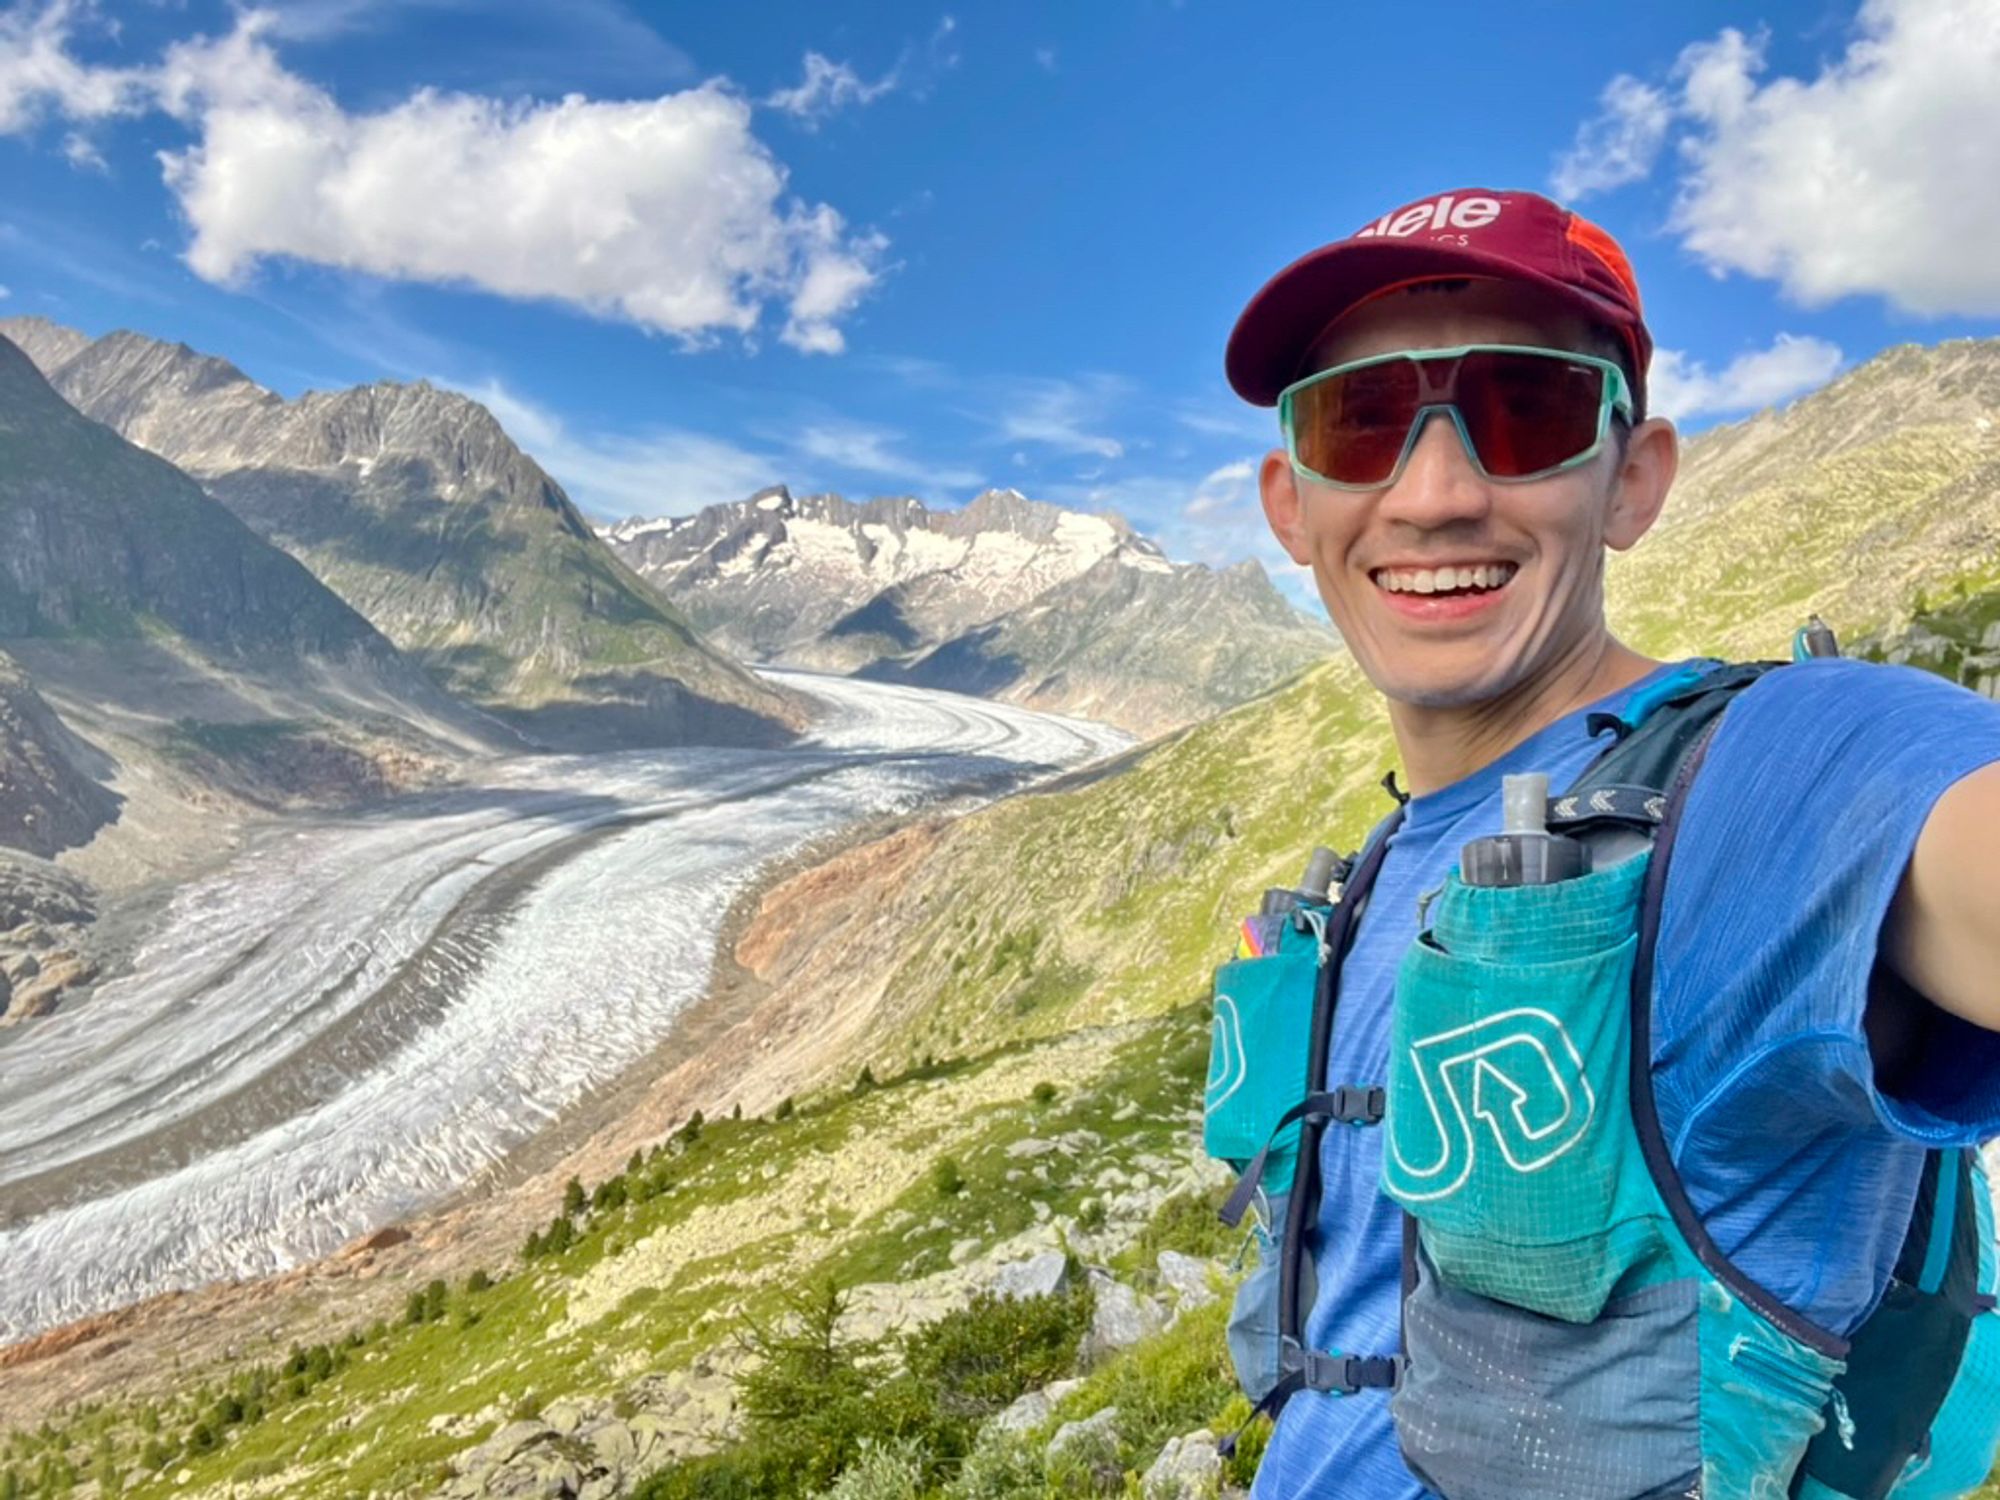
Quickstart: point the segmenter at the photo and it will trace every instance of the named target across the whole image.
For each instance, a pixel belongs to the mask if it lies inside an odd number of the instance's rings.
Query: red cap
[[[1335,319],[1377,294],[1408,283],[1460,276],[1499,277],[1543,286],[1624,340],[1632,356],[1636,410],[1645,412],[1645,381],[1652,347],[1630,263],[1606,231],[1539,194],[1473,188],[1434,195],[1382,216],[1344,239],[1312,251],[1278,273],[1252,299],[1236,323],[1226,350],[1226,376],[1236,393],[1255,405],[1274,406],[1282,390],[1307,372],[1301,367],[1314,344]]]

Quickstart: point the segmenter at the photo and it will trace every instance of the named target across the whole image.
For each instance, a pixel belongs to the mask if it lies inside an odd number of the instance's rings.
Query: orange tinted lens
[[[1394,359],[1330,377],[1300,389],[1292,397],[1292,417],[1296,458],[1308,471],[1339,483],[1359,485],[1381,484],[1392,474],[1410,429],[1420,397],[1420,373],[1412,360]]]
[[[1598,367],[1544,355],[1485,351],[1463,355],[1455,381],[1455,402],[1484,469],[1496,478],[1520,478],[1556,468],[1587,451],[1597,440],[1606,374]]]

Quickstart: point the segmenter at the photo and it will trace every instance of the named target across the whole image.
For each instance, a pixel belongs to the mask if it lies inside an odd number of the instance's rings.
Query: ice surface
[[[275,827],[218,874],[182,890],[126,977],[104,984],[88,1002],[13,1033],[0,1056],[0,1342],[168,1289],[283,1270],[439,1201],[656,1046],[710,976],[716,927],[733,896],[769,862],[850,821],[955,795],[989,796],[1129,744],[1117,730],[953,694],[790,672],[768,674],[827,701],[830,711],[811,738],[787,751],[687,749],[517,760],[478,787],[405,800],[384,811]]]

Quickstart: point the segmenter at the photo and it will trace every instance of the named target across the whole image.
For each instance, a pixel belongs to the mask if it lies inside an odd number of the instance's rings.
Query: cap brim
[[[1230,386],[1245,400],[1258,406],[1275,406],[1282,390],[1306,373],[1302,367],[1313,345],[1332,322],[1378,292],[1400,283],[1463,275],[1497,278],[1540,286],[1590,319],[1617,330],[1631,342],[1631,313],[1565,282],[1525,269],[1514,259],[1464,248],[1394,240],[1346,240],[1315,250],[1279,272],[1254,297],[1239,318],[1226,346],[1225,369]]]

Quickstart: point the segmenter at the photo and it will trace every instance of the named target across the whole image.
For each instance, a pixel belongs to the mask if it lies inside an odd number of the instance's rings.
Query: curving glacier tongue
[[[731,899],[768,862],[850,821],[956,794],[987,795],[1128,744],[1117,731],[945,693],[786,673],[788,684],[827,699],[831,712],[815,738],[789,751],[693,749],[512,762],[483,784],[348,818],[282,826],[179,896],[127,975],[0,1049],[0,1342],[168,1289],[280,1271],[444,1198],[657,1045],[708,980],[718,925]]]

